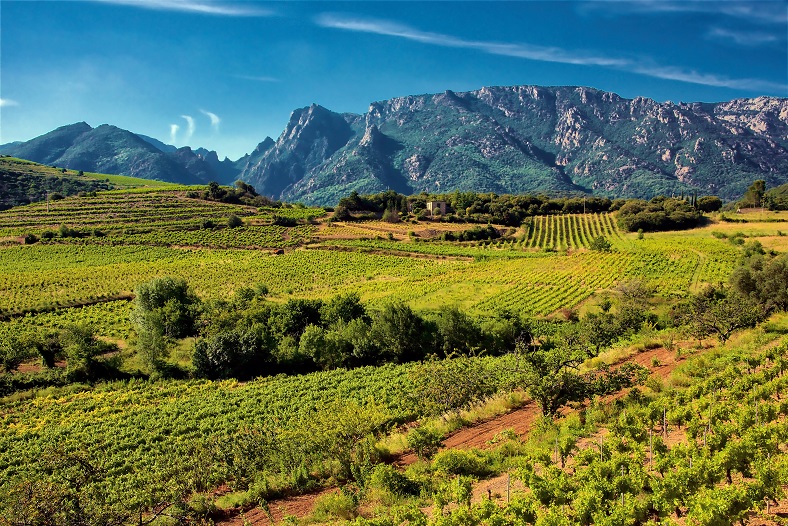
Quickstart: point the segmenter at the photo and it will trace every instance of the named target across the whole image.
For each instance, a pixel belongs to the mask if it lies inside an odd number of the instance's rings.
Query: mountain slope
[[[0,148],[0,153],[41,163],[76,170],[124,175],[148,179],[156,179],[185,184],[204,184],[213,180],[224,182],[233,181],[237,172],[230,161],[213,163],[204,156],[197,155],[189,148],[176,149],[155,140],[106,124],[93,128],[86,123],[82,122],[62,127],[27,142],[7,145]]]
[[[351,191],[374,192],[390,188],[404,193],[464,190],[504,192],[598,193],[616,197],[651,197],[655,195],[695,191],[731,199],[741,194],[753,179],[765,179],[769,187],[786,182],[788,171],[788,99],[766,97],[736,100],[718,104],[657,102],[645,98],[625,99],[613,93],[580,87],[513,86],[484,88],[470,92],[402,97],[371,104],[366,115],[338,114],[316,105],[294,111],[285,131],[259,162],[243,165],[240,177],[267,195],[316,203],[331,203]]]

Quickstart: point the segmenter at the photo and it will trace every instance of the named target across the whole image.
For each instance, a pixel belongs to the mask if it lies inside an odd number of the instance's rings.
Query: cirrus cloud
[[[6,99],[0,98],[0,107],[15,107],[20,106],[19,102],[16,101],[11,99]]]
[[[486,53],[538,61],[588,66],[594,66],[621,71],[631,72],[650,77],[715,87],[721,87],[742,90],[765,90],[779,92],[788,92],[788,85],[765,80],[748,78],[736,79],[720,75],[703,73],[672,66],[663,66],[647,58],[632,58],[609,56],[589,52],[519,43],[511,43],[470,40],[446,34],[419,30],[393,21],[327,13],[323,13],[315,18],[315,23],[321,27],[393,37],[436,46],[476,50]]]
[[[273,16],[274,12],[267,9],[211,0],[89,0],[94,2],[127,6],[152,10],[182,12],[217,16],[248,17]]]
[[[214,113],[200,108],[200,112],[209,117],[211,122],[211,126],[214,131],[218,131],[219,126],[221,121],[220,117]]]

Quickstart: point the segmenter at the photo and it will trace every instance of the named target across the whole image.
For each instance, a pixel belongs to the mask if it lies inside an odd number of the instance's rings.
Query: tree
[[[228,218],[228,219],[227,223],[229,228],[235,228],[243,226],[243,220],[236,215],[235,214],[231,214]]]
[[[319,308],[320,322],[324,327],[328,327],[338,322],[343,322],[348,323],[352,320],[358,318],[368,319],[364,305],[360,302],[360,296],[356,293],[337,294],[326,302]]]
[[[697,206],[698,210],[708,213],[717,211],[721,209],[723,204],[721,199],[716,196],[705,196],[697,199]]]
[[[302,355],[311,357],[315,364],[323,370],[328,370],[336,368],[343,364],[343,357],[340,348],[333,339],[329,337],[326,330],[321,327],[314,325],[309,325],[304,330],[299,341],[299,351]]]
[[[34,355],[27,341],[24,339],[10,333],[0,334],[0,365],[2,365],[4,372],[9,373],[16,371],[23,362]]]
[[[726,342],[736,330],[744,328],[753,327],[763,319],[764,311],[752,298],[739,293],[709,286],[690,300],[685,314],[688,322],[692,328],[696,337],[701,338],[714,335],[722,342]]]
[[[516,352],[518,359],[517,370],[521,376],[521,381],[530,397],[536,401],[540,408],[543,415],[551,417],[555,415],[562,406],[571,401],[581,400],[586,397],[585,383],[578,373],[578,368],[587,358],[586,353],[582,350],[569,345],[556,345],[548,340],[540,345],[533,345],[526,340],[522,340],[518,343]]]
[[[440,309],[436,322],[441,349],[446,356],[456,352],[467,356],[478,350],[482,344],[483,336],[474,319],[462,312],[455,306],[449,307],[445,306]]]
[[[153,279],[138,286],[135,290],[133,321],[139,323],[141,319],[149,315],[160,316],[161,328],[166,336],[174,338],[180,338],[194,334],[194,325],[200,302],[183,278],[163,277]]]
[[[763,205],[763,199],[766,189],[766,184],[764,180],[755,180],[748,189],[739,203],[739,206],[744,207],[759,207]]]
[[[734,290],[743,295],[748,296],[758,301],[767,312],[774,310],[788,311],[788,255],[784,254],[768,259],[755,253],[747,260],[746,264],[734,270],[729,281]]]
[[[381,349],[381,353],[385,359],[402,363],[423,357],[431,346],[431,327],[408,306],[402,303],[390,303],[374,316],[371,331],[373,339],[377,341]]]
[[[142,357],[144,364],[152,371],[162,371],[172,340],[195,334],[195,323],[199,306],[199,300],[190,289],[185,280],[168,277],[154,279],[138,286],[135,291],[134,308],[132,318],[137,334],[136,346]]]
[[[460,410],[495,393],[495,386],[478,362],[466,357],[428,361],[421,367],[412,370],[410,374],[411,379],[418,388],[419,398],[427,414],[442,415],[454,410]]]
[[[382,218],[383,222],[396,223],[400,222],[399,213],[395,209],[391,208],[387,208],[384,212]]]
[[[70,376],[74,379],[94,380],[99,376],[100,368],[96,359],[103,354],[118,351],[117,345],[105,342],[97,338],[92,327],[85,324],[74,324],[67,327],[61,335],[63,350],[67,358],[67,369]]]
[[[253,327],[248,330],[234,330],[222,332],[208,338],[200,338],[195,343],[192,358],[194,373],[197,377],[213,379],[234,378],[251,378],[264,365],[270,361],[270,351],[268,343],[264,337],[265,331],[263,327]]]

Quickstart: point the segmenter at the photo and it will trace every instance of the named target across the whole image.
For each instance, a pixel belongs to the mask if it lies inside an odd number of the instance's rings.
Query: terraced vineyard
[[[196,246],[214,248],[280,248],[299,245],[310,239],[315,228],[308,224],[288,227],[272,224],[276,218],[305,222],[325,214],[322,209],[297,208],[258,208],[250,206],[227,204],[187,198],[185,190],[192,187],[175,187],[171,185],[167,190],[148,188],[100,193],[96,196],[77,197],[20,207],[0,213],[0,238],[12,238],[32,234],[40,237],[58,230],[62,225],[77,230],[79,235],[55,240],[59,243],[70,243],[94,245]],[[223,228],[231,215],[243,218],[248,227],[231,229]]]
[[[533,218],[526,226],[526,237],[522,242],[522,246],[532,248],[563,250],[571,249],[588,248],[594,238],[601,236],[612,242],[621,239],[622,235],[612,214],[604,213],[600,214],[581,214],[538,216]]]
[[[619,231],[613,214],[594,214],[535,217],[520,229],[500,226],[486,235],[501,238],[459,242],[438,240],[479,225],[428,222],[388,224],[380,221],[328,224],[321,209],[248,207],[187,198],[185,189],[142,189],[75,198],[0,212],[0,316],[0,339],[44,328],[64,328],[79,321],[91,324],[99,336],[119,341],[125,376],[141,375],[140,326],[132,327],[130,296],[137,285],[156,277],[183,278],[202,300],[234,298],[214,316],[219,324],[230,318],[244,295],[235,293],[262,283],[268,287],[267,301],[249,298],[249,316],[264,302],[260,315],[272,319],[282,303],[293,298],[326,299],[351,291],[358,294],[374,324],[339,322],[296,337],[288,334],[258,352],[285,360],[265,362],[266,372],[307,355],[308,333],[321,353],[332,339],[355,327],[370,334],[390,303],[402,301],[420,312],[456,305],[480,324],[507,319],[488,315],[506,308],[510,313],[545,316],[577,306],[628,280],[642,281],[668,302],[685,297],[706,283],[725,282],[740,257],[745,238],[719,222],[694,231],[637,235]],[[91,490],[144,515],[164,504],[212,493],[221,485],[266,498],[355,475],[337,469],[371,469],[366,456],[376,454],[370,434],[426,415],[413,383],[427,363],[264,378],[245,383],[171,380],[163,383],[133,379],[90,387],[83,384],[51,384],[46,396],[18,389],[0,404],[0,485],[19,503],[30,482],[57,484],[47,466],[63,459],[91,459],[107,477],[89,481]],[[511,357],[465,359],[481,366],[492,390],[510,384]],[[180,365],[214,336],[201,333],[195,338],[169,343]],[[751,240],[780,237],[780,222],[744,225]],[[45,240],[23,245],[22,235],[59,231]],[[611,242],[608,250],[592,250],[592,240],[601,236]],[[243,225],[231,229],[226,221],[231,214],[243,218]],[[182,371],[182,376],[197,373],[191,361]],[[429,313],[424,320],[441,319],[442,313]],[[77,233],[63,236],[61,224]],[[677,410],[666,414],[673,422]]]

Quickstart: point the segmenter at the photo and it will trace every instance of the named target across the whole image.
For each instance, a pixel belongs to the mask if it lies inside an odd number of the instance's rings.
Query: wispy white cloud
[[[167,11],[175,11],[199,14],[222,16],[248,17],[271,16],[275,14],[272,10],[261,8],[257,6],[251,7],[247,5],[235,4],[222,1],[206,0],[89,0],[95,2],[135,7],[145,9]]]
[[[219,116],[209,111],[200,108],[200,112],[209,117],[211,122],[211,126],[214,131],[218,131],[221,120]]]
[[[751,31],[747,32],[715,27],[710,30],[707,36],[714,39],[732,42],[739,45],[752,47],[775,43],[781,40],[777,35],[761,31]]]
[[[315,18],[315,23],[323,27],[395,37],[436,46],[471,49],[491,54],[548,62],[601,67],[623,71],[627,71],[651,77],[716,87],[723,87],[744,90],[765,90],[779,92],[788,92],[788,85],[757,79],[736,79],[668,66],[662,66],[649,60],[609,56],[581,51],[575,51],[554,47],[539,46],[521,43],[508,43],[468,40],[453,36],[439,33],[422,31],[396,22],[324,13]]]
[[[584,12],[602,12],[606,14],[615,16],[636,14],[685,13],[699,13],[713,15],[715,14],[762,24],[785,24],[788,20],[788,8],[783,0],[769,0],[749,1],[725,0],[721,1],[695,0],[668,1],[664,0],[591,0],[578,3],[578,8]]]
[[[180,128],[180,126],[176,124],[171,124],[170,127],[170,143],[174,145],[177,141],[177,134]]]
[[[196,124],[195,120],[192,116],[188,115],[181,115],[181,117],[187,121],[187,127],[186,134],[184,138],[184,142],[187,143],[192,137],[194,133],[196,128]]]
[[[316,19],[316,23],[323,27],[391,36],[428,44],[446,47],[473,49],[492,54],[509,56],[541,61],[586,65],[611,66],[622,66],[626,63],[621,59],[595,55],[582,52],[572,52],[558,48],[533,45],[468,40],[445,34],[423,31],[395,22],[384,20],[358,18],[326,13],[319,15]]]
[[[280,82],[281,80],[275,77],[267,76],[261,76],[239,75],[235,75],[234,77],[239,79],[246,80],[261,82]]]
[[[735,79],[718,75],[702,73],[692,70],[687,70],[675,67],[643,64],[634,64],[630,71],[647,76],[668,80],[672,80],[714,87],[719,87],[740,90],[775,92],[783,93],[788,92],[788,84],[783,84],[760,79],[743,78]]]
[[[9,99],[4,99],[0,98],[0,107],[13,107],[21,105],[17,101]]]

